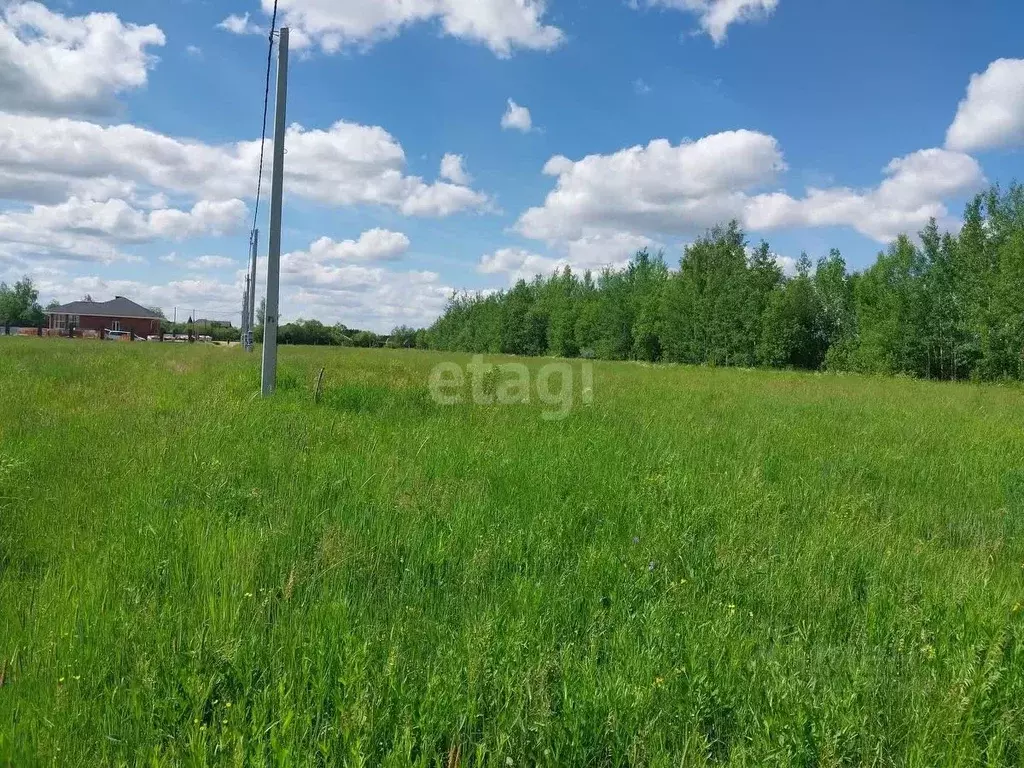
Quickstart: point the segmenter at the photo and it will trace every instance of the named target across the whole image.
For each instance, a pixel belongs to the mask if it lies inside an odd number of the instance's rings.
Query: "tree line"
[[[28,276],[10,286],[5,282],[0,282],[0,327],[40,327],[46,323],[46,317],[44,311],[38,302],[38,291]]]
[[[869,373],[900,374],[946,380],[1024,378],[1024,189],[1015,183],[1005,193],[996,186],[967,204],[959,233],[940,232],[934,220],[914,239],[902,234],[866,270],[851,273],[838,249],[812,263],[806,253],[798,259],[795,276],[785,276],[766,241],[751,250],[737,222],[712,230],[685,249],[677,270],[670,270],[661,254],[640,251],[625,269],[577,275],[568,268],[490,295],[454,295],[443,314],[423,336],[423,345],[440,350],[754,367],[845,370]]]
[[[411,348],[416,346],[416,335],[426,333],[404,326],[395,328],[389,337],[380,335],[372,331],[349,328],[341,323],[327,325],[316,319],[307,320],[301,319],[279,326],[277,339],[280,345],[340,346],[362,348],[397,347]],[[266,310],[266,299],[262,298],[255,312],[256,325],[252,331],[255,343],[262,343],[263,339]]]
[[[277,340],[280,345],[339,346],[368,348],[384,346],[384,338],[373,332],[348,328],[342,324],[327,325],[318,320],[300,320],[278,326]],[[262,322],[254,328],[254,341],[262,344],[264,328]]]

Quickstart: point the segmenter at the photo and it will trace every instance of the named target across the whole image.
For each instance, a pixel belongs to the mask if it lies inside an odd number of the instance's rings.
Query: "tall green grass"
[[[541,419],[543,405],[439,407],[426,391],[430,367],[447,357],[427,353],[283,348],[279,393],[269,401],[258,400],[258,361],[234,349],[10,339],[0,347],[0,765],[692,766],[703,765],[1019,765],[1024,758],[1024,395],[1020,389],[746,371],[595,363],[594,402],[558,422]],[[321,366],[327,367],[322,401],[313,403],[312,383]]]

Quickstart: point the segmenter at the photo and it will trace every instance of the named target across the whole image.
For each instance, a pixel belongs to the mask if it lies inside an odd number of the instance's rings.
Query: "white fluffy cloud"
[[[430,324],[441,312],[455,288],[444,283],[436,273],[425,271],[395,271],[373,266],[332,262],[319,269],[311,267],[302,272],[282,272],[281,311],[285,323],[301,317],[318,319],[326,323],[343,322],[348,326],[387,332],[397,325],[405,324],[420,327]],[[197,274],[186,279],[152,283],[93,274],[70,275],[60,266],[37,261],[5,265],[4,252],[0,246],[0,280],[13,281],[28,273],[35,281],[44,304],[50,300],[71,301],[88,293],[101,301],[120,294],[146,306],[161,307],[169,318],[177,306],[179,320],[189,315],[194,309],[199,317],[230,320],[238,327],[240,316],[240,303],[246,272],[238,262],[230,262],[239,267],[232,280]],[[264,258],[257,283],[257,301],[262,295],[266,280]],[[215,266],[228,261],[218,255],[197,259]],[[180,259],[174,260],[188,267],[198,266]]]
[[[637,252],[644,249],[655,251],[660,248],[660,244],[645,235],[623,232],[605,232],[592,234],[566,243],[567,261],[575,271],[591,270],[600,270],[605,267],[620,268],[626,265]]]
[[[141,26],[123,23],[114,13],[92,13],[72,18],[50,10],[39,2],[0,2],[0,106],[3,110],[42,114],[101,114],[109,111],[117,94],[144,86],[155,59],[149,52],[150,48],[166,44],[163,32],[155,25]]]
[[[443,283],[437,273],[430,271],[402,271],[385,268],[380,263],[397,259],[410,245],[405,234],[376,229],[362,234],[359,239],[337,242],[327,238],[318,239],[305,251],[289,253],[282,256],[282,306],[285,317],[315,317],[325,322],[340,321],[355,327],[368,327],[378,331],[386,331],[400,324],[427,325],[440,314],[453,288]],[[266,279],[261,277],[257,282],[261,287]],[[261,274],[265,275],[265,265],[261,263]],[[244,273],[239,271],[239,280],[244,279]]]
[[[300,271],[304,265],[311,263],[322,264],[335,261],[356,262],[391,261],[399,259],[405,254],[410,245],[410,240],[405,234],[377,228],[361,233],[357,240],[336,241],[325,236],[312,243],[308,251],[288,253],[283,258],[284,270]]]
[[[558,180],[542,206],[528,209],[515,226],[521,235],[582,253],[599,242],[643,246],[643,240],[628,240],[652,235],[690,236],[714,225],[735,218],[754,231],[790,227],[848,226],[883,243],[903,232],[913,232],[923,227],[932,216],[944,222],[949,214],[944,201],[976,190],[985,182],[980,166],[971,156],[942,149],[926,149],[892,161],[884,170],[886,178],[875,188],[859,190],[849,188],[809,189],[802,198],[779,192],[757,192],[772,183],[786,166],[776,139],[750,131],[732,131],[675,146],[663,139],[607,155],[592,155],[575,162],[559,155],[547,162],[544,171]]]
[[[501,120],[501,127],[505,130],[513,129],[525,133],[527,133],[532,130],[532,117],[529,109],[516,103],[513,99],[509,98],[507,102],[507,108]]]
[[[254,22],[250,20],[250,13],[245,13],[244,15],[232,14],[227,17],[217,25],[217,28],[239,35],[255,35],[266,34],[266,30]]]
[[[689,234],[733,217],[742,207],[744,190],[769,183],[786,167],[776,139],[764,134],[743,130],[712,135],[693,142],[676,145],[660,138],[645,146],[634,146],[609,155],[592,155],[575,162],[560,155],[550,159],[543,172],[558,179],[555,187],[542,206],[525,211],[516,226],[520,233],[530,238],[551,241],[573,241],[595,233],[610,232]]]
[[[661,8],[679,10],[697,15],[701,29],[709,35],[716,45],[721,45],[726,39],[728,27],[733,24],[770,16],[776,9],[780,0],[642,0],[644,6],[651,8]],[[641,0],[631,0],[632,7],[640,7]]]
[[[463,185],[444,182],[426,183],[419,177],[404,175],[405,155],[401,145],[383,128],[338,121],[328,130],[308,130],[293,124],[287,135],[286,189],[312,200],[335,205],[374,204],[392,207],[407,215],[420,216],[445,216],[464,210],[484,207],[488,201],[486,196]],[[239,155],[258,150],[258,141],[239,146]]]
[[[437,20],[444,34],[485,44],[500,57],[509,57],[515,49],[551,50],[563,42],[566,35],[558,28],[544,22],[548,0],[365,0],[279,0],[279,8],[285,23],[300,37],[296,47],[314,43],[329,54],[354,46],[365,46],[396,36],[407,25]],[[728,26],[772,15],[780,0],[630,0],[632,7],[666,8],[695,14],[701,27],[718,45],[725,41]],[[232,14],[217,26],[240,35],[264,31],[246,15]],[[263,11],[269,15],[273,7],[273,0],[262,0]]]
[[[428,326],[441,314],[454,288],[442,282],[438,274],[430,271],[393,271],[356,265],[345,265],[329,268],[317,275],[315,285],[306,285],[307,276],[283,275],[285,283],[282,300],[284,318],[314,317],[326,323],[342,322],[351,327],[367,328],[379,332],[387,332],[399,325]]]
[[[168,239],[178,240],[207,235],[223,235],[237,230],[243,223],[247,213],[246,205],[240,200],[216,201],[199,201],[191,210],[161,209],[146,211],[135,208],[124,200],[112,199],[101,202],[72,198],[58,206],[36,205],[27,210],[0,214],[0,247],[9,255],[35,256],[46,259],[64,259],[108,262],[129,258],[121,253],[120,246]]]
[[[177,307],[177,320],[182,321],[195,311],[198,318],[231,320],[237,328],[240,318],[241,284],[197,275],[185,279],[154,283],[91,274],[85,275],[70,275],[59,269],[35,266],[28,270],[40,293],[40,300],[44,304],[53,299],[63,302],[73,301],[87,294],[99,301],[110,299],[117,295],[125,296],[144,306],[162,309],[168,318],[172,318]],[[0,269],[0,280],[6,276]]]
[[[151,211],[144,217],[153,233],[164,238],[179,240],[186,238],[207,235],[220,236],[240,231],[249,211],[246,205],[240,198],[223,201],[200,200],[188,211],[173,209],[159,209]],[[108,201],[103,205],[109,205],[119,201]]]
[[[109,186],[122,196],[138,185],[216,200],[251,195],[257,171],[260,141],[215,145],[174,138],[131,125],[103,126],[83,121],[0,114],[0,196],[28,201],[53,202],[85,189],[96,197],[96,186]],[[385,129],[339,121],[326,130],[306,129],[295,123],[287,131],[286,192],[327,205],[382,205],[413,216],[443,216],[469,209],[481,209],[488,204],[487,196],[468,187],[443,181],[431,183],[404,173],[405,155],[401,145]]]
[[[566,255],[558,257],[543,256],[522,248],[504,248],[483,256],[477,266],[477,271],[483,274],[503,274],[513,283],[520,279],[530,280],[537,275],[549,275],[568,266],[578,274],[586,271],[599,272],[605,268],[620,269],[626,266],[633,256],[642,249],[658,249],[658,243],[648,237],[624,232],[609,232],[592,235],[555,246]]]
[[[314,43],[327,53],[334,53],[352,47],[365,47],[379,41],[395,37],[405,27],[422,22],[437,22],[445,35],[485,44],[499,57],[506,58],[517,49],[550,50],[564,42],[564,32],[544,22],[548,0],[279,0],[279,19],[293,30],[295,48]],[[231,15],[219,26],[233,32],[248,33],[253,25],[246,16]],[[275,0],[263,0],[262,6],[266,15],[271,13]]]
[[[995,148],[1024,146],[1024,59],[1000,59],[991,63],[984,73],[972,75],[966,96],[960,103],[955,119],[948,131],[946,144],[948,149],[965,152],[972,152]]]
[[[230,306],[223,301],[227,294],[234,300],[234,287],[200,279],[191,279],[153,285],[131,280],[111,279],[95,276],[60,277],[54,274],[54,279],[38,281],[41,296],[67,301],[87,293],[99,300],[117,295],[126,296],[145,306],[165,308],[165,312],[175,306],[188,307],[211,307],[230,312]]]
[[[880,242],[889,242],[899,234],[916,232],[925,226],[931,217],[952,226],[944,200],[976,191],[986,182],[978,162],[966,154],[933,148],[895,159],[884,169],[886,177],[879,186],[868,190],[856,190],[848,188],[809,189],[803,198],[797,199],[783,193],[759,195],[747,202],[743,219],[753,229],[793,227],[848,226]]]
[[[331,260],[300,259],[288,259],[282,261],[282,281],[291,286],[300,286],[307,290],[322,289],[336,295],[355,291],[368,285],[382,285],[390,275],[401,275],[425,284],[436,284],[440,277],[435,273],[427,271],[394,272],[378,266],[338,263]]]
[[[440,177],[456,184],[467,186],[472,183],[472,178],[465,169],[464,162],[464,157],[460,155],[448,153],[442,159],[440,170]]]
[[[215,255],[203,255],[191,260],[188,264],[190,269],[200,271],[222,269],[237,265],[235,260],[223,256]],[[168,263],[174,263],[172,258]]]
[[[513,283],[520,279],[530,280],[537,275],[549,275],[568,264],[568,259],[558,259],[544,256],[519,248],[503,248],[482,257],[477,268],[481,274],[504,274]]]

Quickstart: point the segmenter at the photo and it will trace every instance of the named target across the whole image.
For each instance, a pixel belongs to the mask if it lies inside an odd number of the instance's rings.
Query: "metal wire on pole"
[[[268,48],[266,70],[258,175],[254,209],[253,223],[250,233],[249,247],[250,251],[249,278],[243,302],[242,337],[243,346],[248,352],[253,350],[254,315],[256,288],[256,261],[258,254],[258,227],[264,165],[270,88],[278,2],[274,3],[268,37]]]
[[[269,97],[271,80],[274,40],[276,29],[276,19],[278,11],[278,2],[275,0],[272,13],[271,23],[268,36],[268,49],[265,80],[265,87],[262,122],[260,154],[256,196],[252,232],[257,229],[261,196],[266,140],[267,123],[269,111]],[[250,245],[252,244],[252,235],[251,233]]]

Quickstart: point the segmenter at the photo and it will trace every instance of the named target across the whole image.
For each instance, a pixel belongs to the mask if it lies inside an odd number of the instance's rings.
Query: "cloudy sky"
[[[1014,0],[965,3],[913,0],[279,0],[279,20],[292,31],[282,299],[283,318],[312,317],[385,331],[398,324],[428,324],[454,289],[493,289],[566,262],[581,269],[620,263],[639,247],[664,248],[670,264],[677,262],[683,245],[709,226],[735,218],[784,258],[841,247],[851,267],[864,267],[899,231],[917,232],[931,216],[954,228],[966,198],[988,183],[1024,179],[1024,4]],[[45,301],[125,295],[145,304],[237,321],[256,187],[270,0],[75,0],[44,3],[0,0],[0,281],[31,274]],[[266,196],[259,221],[266,243]]]

